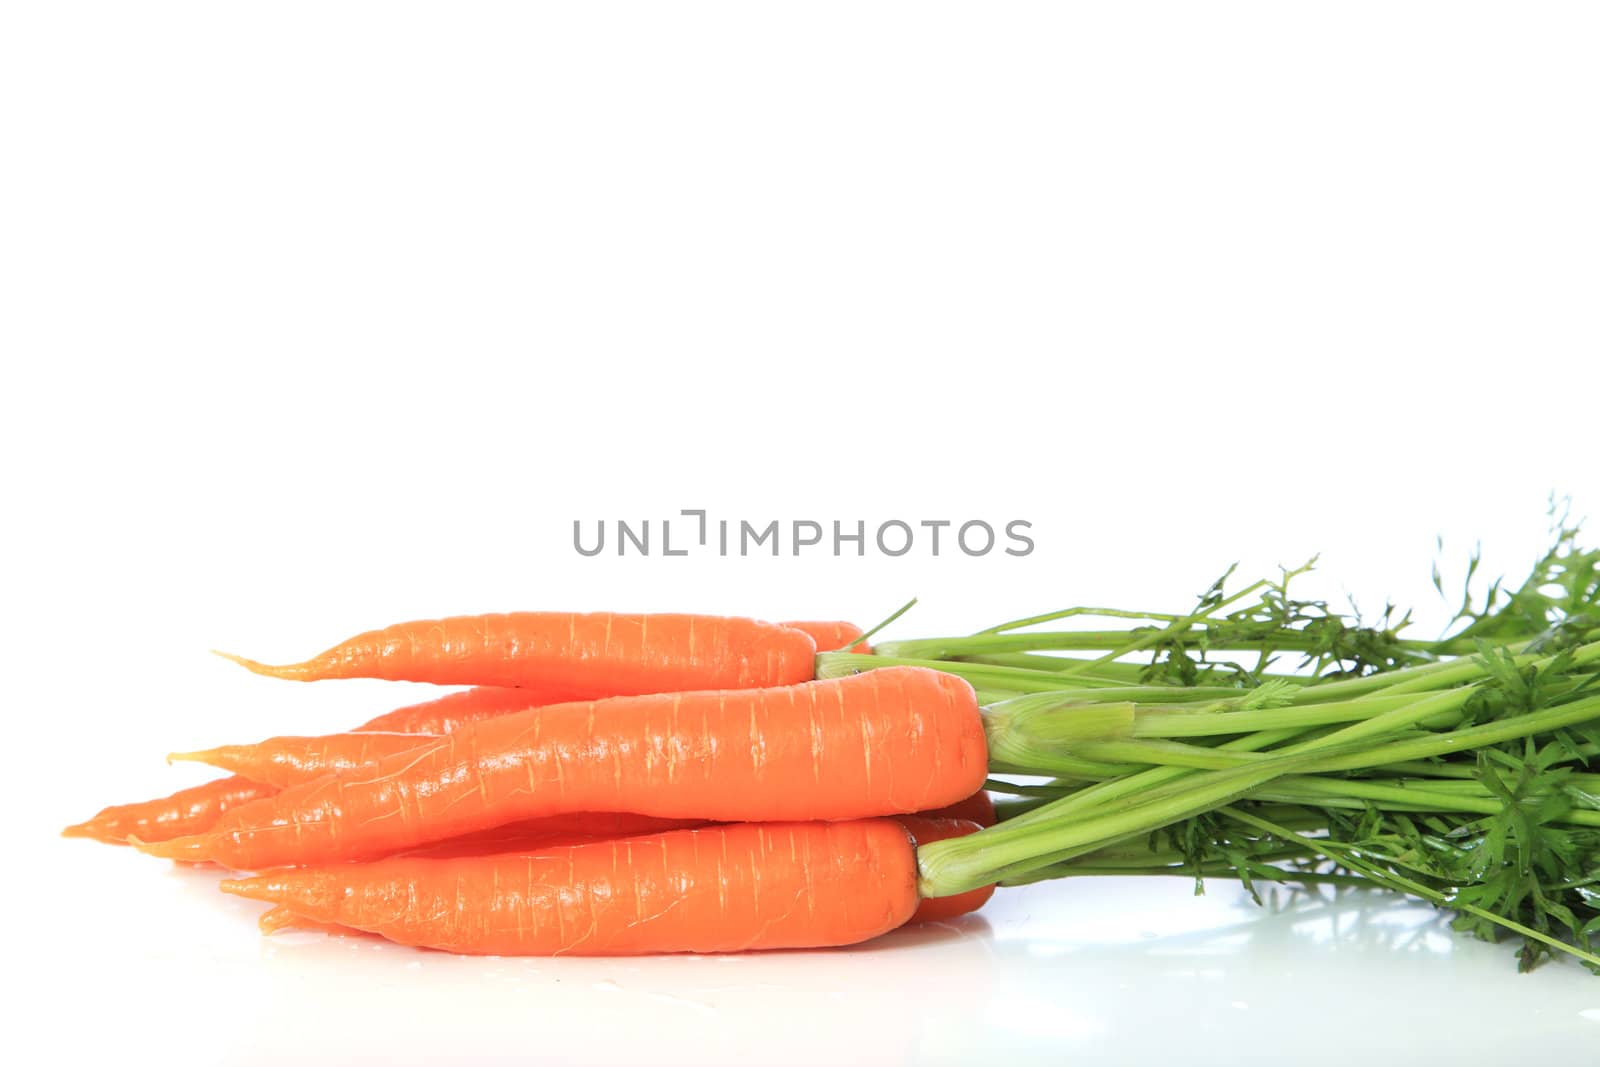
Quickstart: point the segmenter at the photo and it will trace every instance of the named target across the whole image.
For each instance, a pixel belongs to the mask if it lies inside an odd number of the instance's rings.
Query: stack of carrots
[[[912,922],[953,917],[983,905],[993,886],[926,900],[919,897],[916,845],[971,833],[994,822],[994,807],[982,789],[989,764],[984,725],[972,685],[951,673],[915,666],[892,667],[815,681],[818,652],[869,651],[858,628],[846,623],[771,623],[711,616],[517,613],[402,624],[352,638],[302,663],[277,667],[229,656],[256,673],[287,679],[377,678],[474,687],[379,716],[349,732],[174,754],[220,767],[232,775],[155,801],[109,808],[65,831],[180,861],[216,863],[252,875],[222,881],[222,890],[271,903],[261,928],[310,927],[367,931],[397,942],[465,953],[536,955],[730,951],[851,944]]]

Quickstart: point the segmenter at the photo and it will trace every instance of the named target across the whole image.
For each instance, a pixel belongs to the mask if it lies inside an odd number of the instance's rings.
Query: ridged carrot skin
[[[145,842],[161,842],[209,830],[227,811],[276,794],[278,787],[238,777],[226,777],[175,792],[169,796],[135,803],[106,807],[90,819],[66,828],[61,836],[89,838],[108,844],[126,844],[130,836]]]
[[[441,734],[450,733],[464,723],[537,706],[570,701],[574,697],[560,691],[525,685],[520,687],[481,686],[400,708],[377,716],[355,729],[359,731]],[[863,631],[852,623],[841,621],[799,621],[779,623],[783,627],[800,630],[812,637],[818,652],[839,650],[862,635]],[[854,651],[870,654],[870,645],[857,645]]]
[[[226,892],[284,905],[309,920],[376,932],[395,942],[461,953],[536,956],[719,952],[846,945],[865,941],[904,924],[917,909],[915,850],[906,829],[890,818],[833,823],[735,824],[584,844],[534,853],[440,859],[395,858],[372,863],[286,870],[220,884]]]
[[[360,735],[381,733],[443,736],[468,723],[554,703],[525,688],[479,687],[383,713],[349,732],[327,735],[274,737],[254,745],[231,745],[169,755],[169,759],[206,763],[231,772],[282,787],[299,784],[328,773],[341,773],[375,764],[378,759],[410,746],[393,739],[365,743]],[[785,626],[813,626],[825,638],[839,638],[839,645],[819,646],[821,650],[833,650],[862,633],[850,623],[791,623]],[[978,817],[970,811],[950,811],[950,817]],[[986,826],[993,823],[994,811],[990,804]]]
[[[469,723],[541,706],[543,701],[526,689],[480,687],[383,713],[349,732],[322,735],[273,737],[252,745],[229,745],[203,750],[170,754],[169,759],[206,763],[250,779],[285,788],[329,774],[372,768],[385,757],[426,744]]]
[[[997,821],[997,812],[992,797],[985,791],[980,790],[967,798],[941,808],[918,813],[924,817],[935,819],[955,819],[972,821],[985,828],[995,825]]]
[[[436,843],[404,854],[413,858],[447,858],[533,852],[553,848],[707,825],[704,821],[663,819],[626,813],[578,813],[515,823]],[[368,933],[329,923],[317,922],[300,916],[286,906],[280,905],[261,915],[260,928],[264,934],[287,928],[314,930],[343,935]]]
[[[564,702],[572,697],[561,697],[536,687],[516,688],[481,686],[412,705],[408,705],[374,717],[355,729],[359,732],[389,732],[437,735],[451,733],[465,723],[543,705]]]
[[[403,733],[351,732],[325,735],[272,737],[256,744],[218,746],[212,749],[168,754],[168,760],[204,763],[246,778],[282,789],[317,779],[326,775],[374,769],[384,758],[423,747],[438,740],[438,736]]]
[[[974,692],[968,683],[950,674],[916,667],[895,667],[787,687],[723,692],[679,693],[558,705],[472,723],[422,749],[396,754],[360,776],[331,776],[290,789],[226,817],[209,833],[143,847],[153,854],[247,869],[318,863],[388,854],[514,821],[576,811],[613,811],[727,822],[845,819],[912,813],[956,802],[976,791],[986,777],[986,742]]]
[[[995,890],[994,884],[949,896],[922,899],[910,921],[914,923],[947,920],[978,910],[991,898]],[[984,827],[972,820],[949,818],[931,818],[923,816],[902,816],[897,818],[912,835],[916,844],[921,845],[977,832]]]
[[[609,824],[603,816],[579,816],[564,830],[556,826],[564,821],[559,818],[516,824],[448,841],[406,854],[413,857],[443,858],[529,852],[620,837],[692,827],[671,825],[673,820],[653,820],[640,816],[616,815]],[[993,896],[994,885],[950,897],[921,899],[908,923],[945,921],[980,909]],[[971,820],[917,816],[899,816],[895,819],[911,833],[917,845],[975,832],[983,828]],[[333,923],[321,922],[303,917],[286,905],[277,905],[260,917],[260,931],[269,934],[284,929],[314,930],[341,936],[369,934]]]
[[[227,656],[258,674],[303,681],[361,677],[475,686],[532,687],[570,699],[710,689],[735,689],[793,684],[814,677],[815,643],[802,631],[745,618],[675,614],[591,614],[529,612],[459,617],[404,623],[357,635],[302,663],[274,667],[239,657]]]
[[[784,622],[780,625],[807,633],[813,640],[818,652],[837,651],[863,636],[863,631],[856,625],[843,621],[828,621],[804,620]],[[863,642],[850,650],[857,653],[872,654],[871,646]]]
[[[276,793],[280,787],[242,775],[216,780],[157,799],[105,808],[91,819],[64,829],[63,836],[89,838],[109,844],[126,844],[129,835],[146,842],[159,842],[208,831],[227,810]],[[538,704],[538,693],[525,689],[480,688],[397,709],[372,719],[356,730],[438,735],[458,728],[461,724]],[[280,784],[291,784],[286,777]]]

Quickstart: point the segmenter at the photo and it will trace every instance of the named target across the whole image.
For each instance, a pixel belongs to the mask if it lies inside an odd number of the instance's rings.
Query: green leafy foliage
[[[1410,623],[1409,612],[1396,617],[1396,607],[1387,604],[1377,625],[1365,625],[1330,608],[1326,601],[1294,598],[1288,592],[1291,580],[1313,568],[1314,559],[1298,569],[1284,571],[1278,581],[1267,585],[1259,599],[1221,617],[1212,617],[1224,600],[1225,584],[1235,571],[1232,566],[1201,595],[1192,616],[1206,619],[1201,625],[1157,631],[1148,627],[1133,630],[1130,636],[1159,635],[1148,647],[1153,659],[1140,675],[1144,683],[1189,686],[1256,686],[1283,653],[1297,655],[1299,670],[1309,678],[1335,678],[1357,676],[1430,661],[1433,655],[1404,641],[1399,635]],[[1254,663],[1247,665],[1214,653],[1244,648],[1254,651]]]
[[[1202,593],[1192,613],[1129,629],[1125,646],[1106,634],[1107,655],[1149,654],[1138,678],[1144,685],[1241,688],[1260,700],[1193,700],[1185,711],[1230,710],[1239,722],[1253,722],[1291,700],[1302,710],[1316,706],[1320,686],[1330,686],[1334,702],[1376,695],[1369,721],[1350,726],[1351,737],[1371,751],[1453,730],[1452,741],[1394,766],[1344,759],[1346,770],[1294,772],[1304,784],[1294,804],[1281,801],[1294,790],[1272,781],[1150,833],[1139,846],[1119,845],[1113,862],[1104,852],[1065,858],[1040,877],[1128,870],[1192,877],[1199,893],[1208,877],[1236,878],[1259,902],[1258,881],[1338,881],[1407,893],[1454,911],[1454,928],[1485,940],[1520,939],[1519,965],[1524,971],[1557,954],[1572,954],[1600,973],[1600,686],[1600,550],[1583,548],[1564,510],[1553,508],[1553,543],[1519,584],[1496,580],[1474,596],[1481,555],[1474,551],[1451,626],[1437,642],[1403,638],[1411,617],[1389,605],[1373,625],[1290,593],[1290,581],[1309,567],[1286,572],[1247,605],[1225,590],[1232,568]],[[1184,765],[1199,749],[1155,746],[1117,748],[1117,759],[1175,760],[1168,766],[1050,788],[1079,818],[1133,803],[1145,788],[1172,791],[1197,770]],[[1338,740],[1349,718],[1305,730],[1270,728],[1202,741],[1265,756]],[[1423,710],[1408,715],[1383,677],[1398,670]],[[1299,657],[1293,683],[1267,670],[1284,656]],[[1475,732],[1472,743],[1453,748],[1455,736]],[[1436,565],[1433,580],[1442,593],[1446,585]]]

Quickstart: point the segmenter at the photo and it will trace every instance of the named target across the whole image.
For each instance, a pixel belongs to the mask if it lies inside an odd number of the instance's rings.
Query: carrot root
[[[241,746],[219,746],[210,749],[174,752],[169,752],[165,758],[169,765],[175,762],[189,762],[220,766],[224,766],[230,750]]]
[[[306,680],[312,672],[312,665],[308,663],[281,665],[269,665],[240,655],[213,649],[213,654],[243,667],[255,674],[275,678],[295,680]]]
[[[737,824],[569,846],[534,853],[440,859],[393,858],[372,863],[293,868],[220,882],[222,891],[279,905],[314,923],[353,927],[405,944],[476,954],[511,955],[630,955],[667,952],[718,952],[845,945],[869,939],[904,924],[916,910],[916,859],[909,832],[891,819],[873,819],[839,823]],[[267,922],[275,929],[296,923],[276,914]]]
[[[132,835],[126,837],[126,844],[144,854],[176,861],[199,864],[210,861],[209,850],[211,835],[206,832],[160,841],[146,841]]]
[[[168,796],[140,802],[105,807],[90,819],[66,828],[62,833],[67,838],[86,838],[113,845],[124,845],[130,836],[137,836],[146,842],[157,841],[203,832],[210,829],[229,811],[278,792],[277,787],[235,776],[215,780],[180,790]]]
[[[552,706],[480,721],[422,747],[393,753],[360,775],[329,775],[301,783],[218,822],[203,841],[184,841],[174,849],[244,870],[375,858],[516,821],[577,812],[630,812],[664,818],[730,822],[835,821],[915,812],[954,803],[981,788],[987,769],[984,729],[971,685],[951,674],[914,667],[890,668],[790,687],[638,696]],[[618,753],[619,762],[593,759],[594,752]],[[726,759],[699,758],[699,752],[728,752]]]

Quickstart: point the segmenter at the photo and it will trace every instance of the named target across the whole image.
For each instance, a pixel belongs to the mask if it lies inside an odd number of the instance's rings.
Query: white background
[[[1308,592],[1416,604],[1424,633],[1448,616],[1427,581],[1438,535],[1455,568],[1481,539],[1489,572],[1520,572],[1543,545],[1548,494],[1570,493],[1578,515],[1600,509],[1594,442],[1600,219],[1595,9],[1559,4],[476,4],[10,4],[0,18],[0,434],[5,512],[0,648],[8,681],[9,964],[39,982],[24,1014],[61,1049],[180,1060],[522,1054],[623,1059],[958,1060],[1000,1050],[1020,1062],[1065,1050],[1135,1060],[1172,1043],[1189,1061],[1273,1055],[1337,1059],[1380,1040],[1467,1063],[1501,1048],[1591,1048],[1600,1036],[1600,985],[1572,965],[1517,978],[1508,951],[1454,940],[1424,910],[1258,913],[1224,885],[1195,902],[1184,885],[1070,885],[1013,892],[952,936],[905,935],[869,951],[722,961],[466,961],[300,937],[261,944],[246,908],[150,861],[53,835],[106,803],[165,792],[202,776],[161,762],[166,750],[345,726],[418,694],[372,682],[300,687],[245,676],[206,649],[296,659],[357,630],[399,619],[518,608],[680,610],[875,620],[914,594],[923,601],[894,633],[926,636],[1076,602],[1184,607],[1231,560],[1253,575],[1324,553]],[[736,520],[1030,519],[1038,549],[1028,558],[578,558],[572,520],[661,518],[693,506]],[[1470,1021],[1499,1009],[1503,1031]]]

